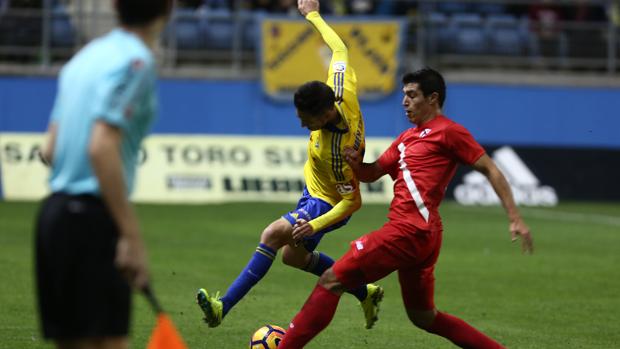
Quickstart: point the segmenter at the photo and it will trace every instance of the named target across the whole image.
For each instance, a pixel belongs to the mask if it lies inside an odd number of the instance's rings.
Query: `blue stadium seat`
[[[203,3],[203,7],[208,10],[230,10],[229,6],[232,2],[228,0],[204,0]]]
[[[489,15],[486,20],[486,29],[489,40],[490,53],[502,55],[521,55],[525,53],[526,49],[526,39],[520,29],[520,25],[518,19],[512,15],[504,14],[497,14],[493,15]]]
[[[488,44],[484,29],[482,18],[480,15],[473,13],[459,13],[453,15],[451,20],[455,32],[454,41],[454,53],[463,54],[486,54],[488,49]]]
[[[73,47],[76,42],[76,32],[71,22],[70,17],[64,6],[59,4],[55,6],[52,12],[51,27],[51,47],[68,48]]]
[[[177,49],[184,50],[197,50],[206,48],[206,39],[200,29],[201,27],[201,19],[199,15],[196,11],[189,9],[176,9],[174,16],[174,23],[172,23],[173,33],[175,40]]]
[[[427,46],[430,53],[444,53],[453,51],[453,43],[456,33],[448,18],[445,14],[438,12],[432,12],[428,14],[427,39]]]
[[[495,2],[481,2],[479,3],[475,3],[473,6],[472,12],[478,13],[482,15],[487,15],[506,14],[506,5],[501,3]]]
[[[232,15],[228,9],[219,8],[217,9],[207,9],[204,14],[206,19],[200,23],[202,23],[201,28],[202,35],[206,36],[207,44],[208,49],[224,50],[228,50],[232,49],[235,30]]]
[[[247,11],[239,11],[238,17],[240,21],[242,36],[242,49],[249,49],[253,50],[260,46],[261,33],[260,20],[264,13],[257,12]]]

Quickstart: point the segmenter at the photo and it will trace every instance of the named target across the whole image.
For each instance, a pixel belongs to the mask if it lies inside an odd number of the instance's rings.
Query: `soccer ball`
[[[249,347],[251,349],[276,349],[284,336],[286,331],[282,328],[278,326],[274,325],[265,325],[257,330],[252,336]]]

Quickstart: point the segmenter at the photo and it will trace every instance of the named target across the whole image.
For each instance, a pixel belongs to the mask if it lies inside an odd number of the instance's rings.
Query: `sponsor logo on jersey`
[[[424,129],[424,130],[420,132],[420,134],[419,138],[423,138],[428,135],[431,131],[431,129],[429,128],[428,128]]]
[[[346,68],[346,63],[342,61],[336,61],[338,62],[334,62],[333,67],[334,72],[337,73],[345,72]]]
[[[500,169],[510,184],[515,200],[519,204],[531,206],[555,206],[558,202],[558,198],[556,192],[552,187],[541,185],[538,179],[519,157],[515,151],[509,147],[505,146],[496,150],[493,154],[492,158]],[[493,205],[501,203],[491,185],[487,180],[485,176],[478,172],[473,171],[464,176],[464,183],[457,186],[454,191],[455,200],[464,205]]]
[[[362,250],[364,249],[364,245],[363,245],[362,241],[357,240],[356,239],[355,244],[357,250]]]
[[[351,183],[338,183],[340,184],[336,184],[336,188],[339,194],[343,195],[352,193],[355,189],[355,186]]]

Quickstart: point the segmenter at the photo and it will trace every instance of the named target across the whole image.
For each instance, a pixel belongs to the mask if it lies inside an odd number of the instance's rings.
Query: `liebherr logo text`
[[[557,194],[553,188],[549,186],[540,185],[539,180],[523,162],[512,148],[505,146],[495,151],[492,157],[509,182],[516,202],[520,204],[532,206],[555,206],[558,202]],[[464,175],[464,183],[456,186],[454,193],[455,199],[460,203],[464,205],[494,205],[500,202],[492,187],[484,175],[478,172],[472,172]]]

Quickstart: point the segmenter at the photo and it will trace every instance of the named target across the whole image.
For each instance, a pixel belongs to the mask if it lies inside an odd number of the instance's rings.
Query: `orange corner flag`
[[[188,349],[183,340],[170,319],[165,313],[159,313],[157,317],[157,324],[153,331],[146,349]]]

